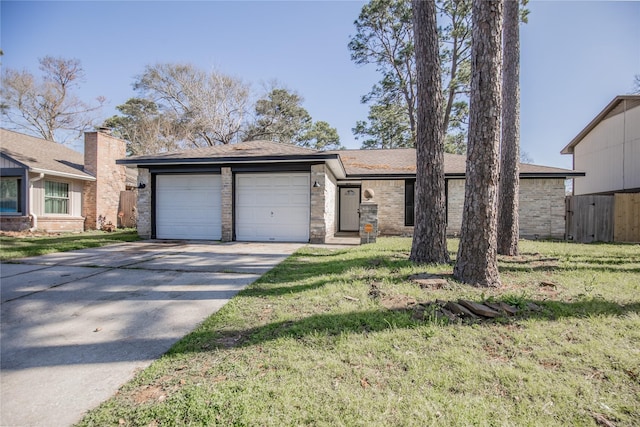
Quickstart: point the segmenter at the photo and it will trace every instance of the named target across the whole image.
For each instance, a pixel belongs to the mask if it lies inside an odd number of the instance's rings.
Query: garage
[[[236,240],[243,241],[270,241],[303,242],[309,241],[310,214],[310,173],[245,173],[236,175],[236,199],[235,210]]]
[[[155,220],[157,239],[220,240],[222,235],[221,228],[221,180],[220,175],[212,174],[168,174],[156,176],[156,213]]]

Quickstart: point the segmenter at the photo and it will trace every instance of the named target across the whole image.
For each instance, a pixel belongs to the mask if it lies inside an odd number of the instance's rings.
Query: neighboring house
[[[585,172],[585,176],[574,179],[573,195],[600,194],[612,194],[622,192],[640,192],[640,95],[625,95],[615,97],[560,153],[573,155],[573,168]]]
[[[139,181],[146,186],[138,191],[138,231],[141,237],[163,239],[197,239],[253,241],[288,241],[321,243],[341,232],[362,232],[364,223],[359,213],[364,209],[369,212],[372,205],[377,208],[376,233],[382,235],[410,235],[413,231],[416,156],[415,149],[316,151],[292,145],[261,141],[251,141],[233,145],[218,146],[147,156],[137,156],[119,160],[118,164],[139,167]],[[520,224],[522,236],[564,238],[564,218],[565,178],[582,175],[569,170],[521,164]],[[445,154],[448,232],[454,235],[460,231],[464,193],[465,156]]]
[[[640,241],[640,95],[622,95],[614,98],[560,153],[573,155],[573,168],[585,172],[585,176],[574,178],[573,195],[568,201],[567,234],[576,240],[581,242],[600,241]]]
[[[115,160],[125,155],[125,142],[102,132],[85,132],[84,155],[61,144],[0,128],[0,229],[14,231],[32,230],[74,232],[98,228],[101,219],[117,224],[120,192],[125,190],[125,167],[117,165]]]

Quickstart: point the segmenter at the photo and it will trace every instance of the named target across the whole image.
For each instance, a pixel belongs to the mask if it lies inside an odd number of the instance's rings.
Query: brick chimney
[[[96,181],[85,183],[83,194],[83,215],[85,219],[85,229],[100,229],[98,218],[101,216],[106,218],[106,222],[110,222],[114,225],[118,225],[118,211],[120,196],[120,192],[126,189],[126,177],[125,166],[116,165],[116,160],[124,158],[126,154],[126,142],[110,135],[108,131],[102,128],[96,132],[86,132],[84,136],[84,170],[96,177]]]

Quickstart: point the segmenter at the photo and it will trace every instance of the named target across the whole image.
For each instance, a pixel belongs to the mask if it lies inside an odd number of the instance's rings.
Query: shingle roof
[[[244,162],[251,159],[272,161],[285,160],[291,161],[298,160],[303,161],[316,160],[320,161],[339,158],[347,178],[409,176],[416,175],[416,153],[414,149],[340,150],[322,152],[298,146],[267,141],[246,141],[238,144],[215,146],[150,155],[134,156],[118,161],[119,164],[142,165],[176,163],[197,163]],[[582,175],[571,170],[526,164],[521,164],[520,175],[552,175],[563,176]],[[449,176],[461,176],[465,174],[466,156],[445,153],[445,174]]]
[[[415,149],[379,149],[377,150],[345,150],[337,151],[344,165],[347,176],[363,176],[372,175],[379,176],[402,175],[414,175],[416,171],[416,154]],[[566,169],[520,163],[520,174],[525,176],[530,175],[562,175],[569,176],[577,173]],[[444,154],[445,175],[464,175],[466,167],[466,156],[446,153]]]
[[[126,159],[135,161],[142,160],[199,159],[210,158],[214,159],[217,158],[258,157],[308,155],[316,155],[321,153],[315,150],[290,144],[272,142],[268,141],[259,140],[257,141],[247,141],[236,144],[220,145],[183,150],[150,155],[131,156]]]
[[[0,151],[11,159],[23,165],[29,170],[33,172],[40,172],[73,177],[90,181],[96,178],[84,171],[84,155],[61,144],[26,135],[16,132],[0,128]]]

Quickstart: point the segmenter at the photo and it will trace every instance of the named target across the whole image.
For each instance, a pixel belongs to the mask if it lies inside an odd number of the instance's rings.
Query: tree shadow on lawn
[[[640,272],[640,259],[629,258],[629,256],[601,255],[595,255],[591,254],[583,255],[573,255],[566,257],[552,257],[536,253],[525,253],[514,257],[503,256],[499,256],[499,270],[506,272],[560,271],[591,270],[601,272],[623,272],[636,273]]]
[[[312,254],[299,254],[288,258],[276,268],[270,271],[250,287],[240,293],[246,296],[259,297],[285,295],[317,289],[334,282],[347,279],[378,281],[382,275],[384,280],[394,283],[408,282],[412,274],[405,271],[419,269],[426,272],[427,269],[452,272],[453,264],[428,265],[420,266],[410,261],[408,253],[392,251],[369,255],[365,254],[347,259],[330,258],[349,252],[346,250],[341,252]],[[518,257],[499,257],[499,272],[504,273],[561,272],[570,272],[580,270],[589,270],[603,272],[640,273],[640,266],[636,267],[628,260],[614,260],[609,257],[587,257],[587,261],[577,262],[560,262],[559,258],[536,254],[525,254]],[[351,278],[345,274],[351,270],[355,271]],[[319,262],[317,257],[327,258]],[[291,284],[306,281],[302,284]]]
[[[240,293],[244,296],[259,297],[284,295],[316,289],[346,278],[354,280],[374,280],[382,268],[386,269],[394,281],[407,281],[407,275],[398,275],[396,272],[403,268],[415,266],[410,260],[397,257],[373,256],[365,256],[353,258],[346,260],[330,260],[319,262],[310,262],[307,256],[293,256],[284,261],[274,269],[262,276],[262,278]],[[363,273],[355,274],[351,277],[345,276],[348,270],[364,269]],[[290,283],[310,281],[309,283],[294,285]]]
[[[167,354],[176,354],[205,352],[223,348],[251,346],[282,338],[291,338],[303,340],[308,336],[320,334],[335,336],[346,333],[359,334],[366,334],[396,329],[411,329],[427,325],[443,327],[463,324],[484,326],[507,324],[520,320],[553,321],[563,318],[586,318],[598,316],[620,317],[632,313],[640,313],[640,303],[620,304],[602,299],[597,298],[570,302],[528,299],[522,303],[532,303],[542,308],[537,311],[525,309],[514,316],[502,316],[492,319],[461,319],[455,323],[432,315],[420,308],[424,308],[424,304],[412,304],[404,308],[381,309],[334,314],[328,313],[314,315],[297,320],[275,322],[245,329],[225,330],[197,330],[187,336],[173,347]]]

